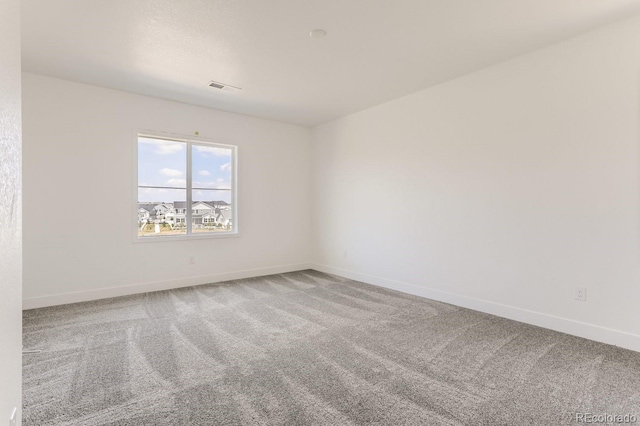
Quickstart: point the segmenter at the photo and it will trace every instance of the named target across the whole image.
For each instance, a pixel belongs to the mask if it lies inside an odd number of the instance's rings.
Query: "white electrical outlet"
[[[575,290],[575,300],[582,301],[586,301],[587,299],[587,289],[584,287],[576,287]]]
[[[17,426],[17,407],[14,407],[10,418],[10,422],[9,425],[12,426]]]
[[[192,257],[189,257],[188,262],[191,266],[192,265],[196,263],[196,261],[195,257],[191,256]]]

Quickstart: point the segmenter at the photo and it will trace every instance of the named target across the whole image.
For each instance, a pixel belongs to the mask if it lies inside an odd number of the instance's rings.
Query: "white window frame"
[[[237,186],[238,162],[238,146],[216,142],[210,139],[198,136],[189,136],[145,130],[139,130],[135,132],[134,155],[134,171],[133,175],[134,183],[134,204],[136,213],[133,220],[134,242],[152,242],[185,240],[226,238],[239,236],[238,227],[238,190]],[[186,200],[185,216],[186,234],[180,235],[148,236],[139,236],[137,223],[138,201],[138,190],[139,186],[138,177],[138,137],[145,137],[183,143],[186,143],[186,175],[187,179],[186,192]],[[192,149],[194,145],[219,147],[232,150],[231,198],[232,214],[232,231],[192,233],[192,210],[189,203],[193,204],[192,199],[193,180],[192,167]],[[175,214],[180,214],[177,208]]]

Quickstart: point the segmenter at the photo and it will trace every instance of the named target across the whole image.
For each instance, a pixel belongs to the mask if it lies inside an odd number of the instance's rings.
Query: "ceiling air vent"
[[[227,92],[237,92],[241,90],[239,87],[237,87],[222,83],[214,81],[210,81],[208,84],[209,87],[219,90]]]

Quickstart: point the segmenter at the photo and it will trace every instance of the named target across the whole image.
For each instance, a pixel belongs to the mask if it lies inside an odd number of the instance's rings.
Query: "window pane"
[[[233,220],[230,189],[222,190],[192,190],[193,205],[192,212],[192,233],[219,232],[230,232],[233,228]]]
[[[186,190],[155,188],[138,188],[138,205],[137,218],[138,236],[153,236],[182,235],[186,234]]]
[[[172,187],[175,188],[186,188],[186,143],[165,140],[146,137],[138,137],[138,186]]]
[[[232,162],[232,149],[228,148],[216,147],[200,145],[192,145],[192,167],[193,181],[192,186],[194,189],[207,188],[220,188],[231,189],[233,160]]]

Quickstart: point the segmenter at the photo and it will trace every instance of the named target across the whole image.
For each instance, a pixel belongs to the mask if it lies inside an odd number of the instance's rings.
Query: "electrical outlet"
[[[12,426],[17,426],[17,407],[14,407],[10,418],[10,422],[9,425]]]
[[[196,261],[195,257],[191,256],[192,257],[189,257],[188,262],[191,266],[192,265],[196,263]]]
[[[584,287],[576,287],[575,290],[575,300],[581,301],[585,301],[586,303],[587,297],[587,289]]]

